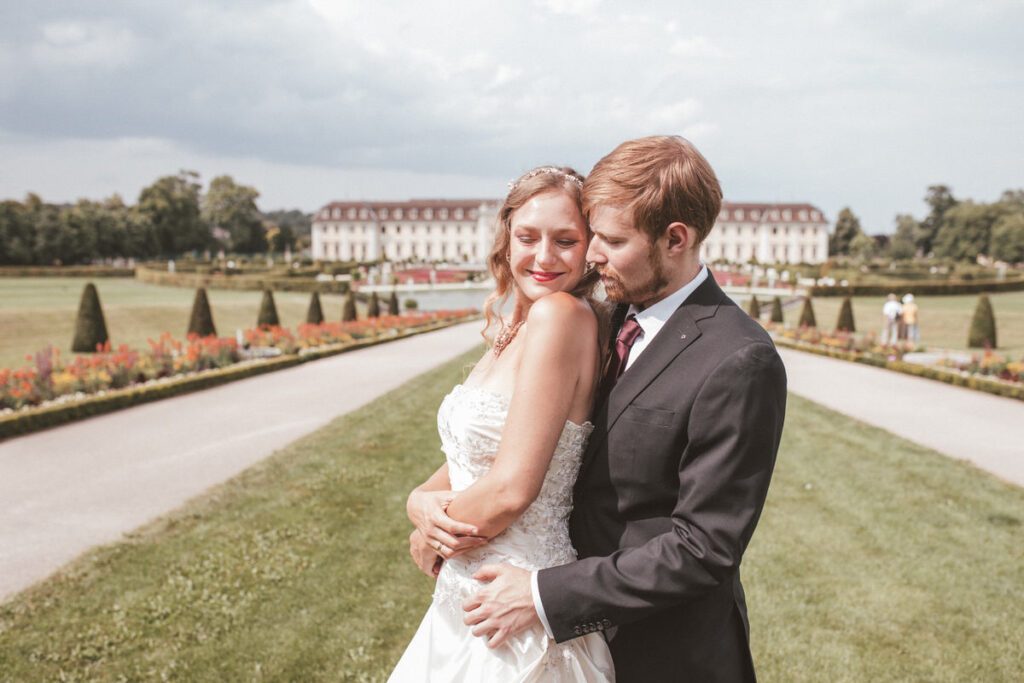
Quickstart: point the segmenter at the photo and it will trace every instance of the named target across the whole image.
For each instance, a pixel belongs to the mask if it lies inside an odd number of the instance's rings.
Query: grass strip
[[[429,603],[432,582],[416,572],[406,554],[405,493],[441,462],[435,412],[444,393],[463,376],[479,351],[451,361],[280,451],[267,460],[118,544],[92,551],[56,576],[0,606],[0,681],[88,680],[273,681],[374,681],[385,680]],[[1019,627],[1019,587],[1024,584],[1024,491],[960,463],[791,395],[784,439],[766,510],[744,564],[755,656],[761,681],[1019,680],[1024,667]]]

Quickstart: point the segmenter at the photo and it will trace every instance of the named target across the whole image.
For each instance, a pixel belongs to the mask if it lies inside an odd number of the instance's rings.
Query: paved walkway
[[[121,535],[177,507],[213,485],[225,481],[294,440],[367,403],[416,376],[480,344],[480,322],[474,322],[344,354],[187,395],[159,401],[0,443],[0,601],[41,579],[91,547],[118,540]]]
[[[790,391],[842,413],[953,457],[969,461],[1007,481],[1024,487],[1024,402],[868,366],[780,348],[787,371]]]

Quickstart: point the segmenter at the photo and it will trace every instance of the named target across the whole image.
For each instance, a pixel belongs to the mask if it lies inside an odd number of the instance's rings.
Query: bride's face
[[[586,224],[574,201],[564,192],[555,190],[535,195],[511,215],[510,265],[517,288],[531,302],[543,296],[558,291],[572,291],[585,273],[587,244]]]

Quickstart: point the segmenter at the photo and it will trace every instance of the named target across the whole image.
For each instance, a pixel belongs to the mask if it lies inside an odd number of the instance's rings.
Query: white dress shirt
[[[669,318],[704,281],[708,276],[708,269],[701,263],[701,268],[695,277],[675,292],[642,310],[634,304],[630,305],[627,315],[634,315],[642,331],[633,344],[628,355],[624,372],[628,370],[635,361],[647,347],[665,324]],[[537,584],[537,570],[531,572],[531,591],[535,609],[548,637],[554,637],[544,611]]]

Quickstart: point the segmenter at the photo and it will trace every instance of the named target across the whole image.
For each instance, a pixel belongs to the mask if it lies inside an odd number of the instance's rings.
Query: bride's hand
[[[410,553],[414,562],[421,571],[428,576],[436,579],[439,573],[444,560],[430,547],[419,531],[414,529],[409,537]]]
[[[433,551],[445,559],[449,559],[486,543],[488,539],[478,536],[478,530],[472,525],[460,522],[449,517],[446,513],[447,506],[456,495],[450,491],[425,491],[413,490],[407,501],[407,511],[408,517]]]

